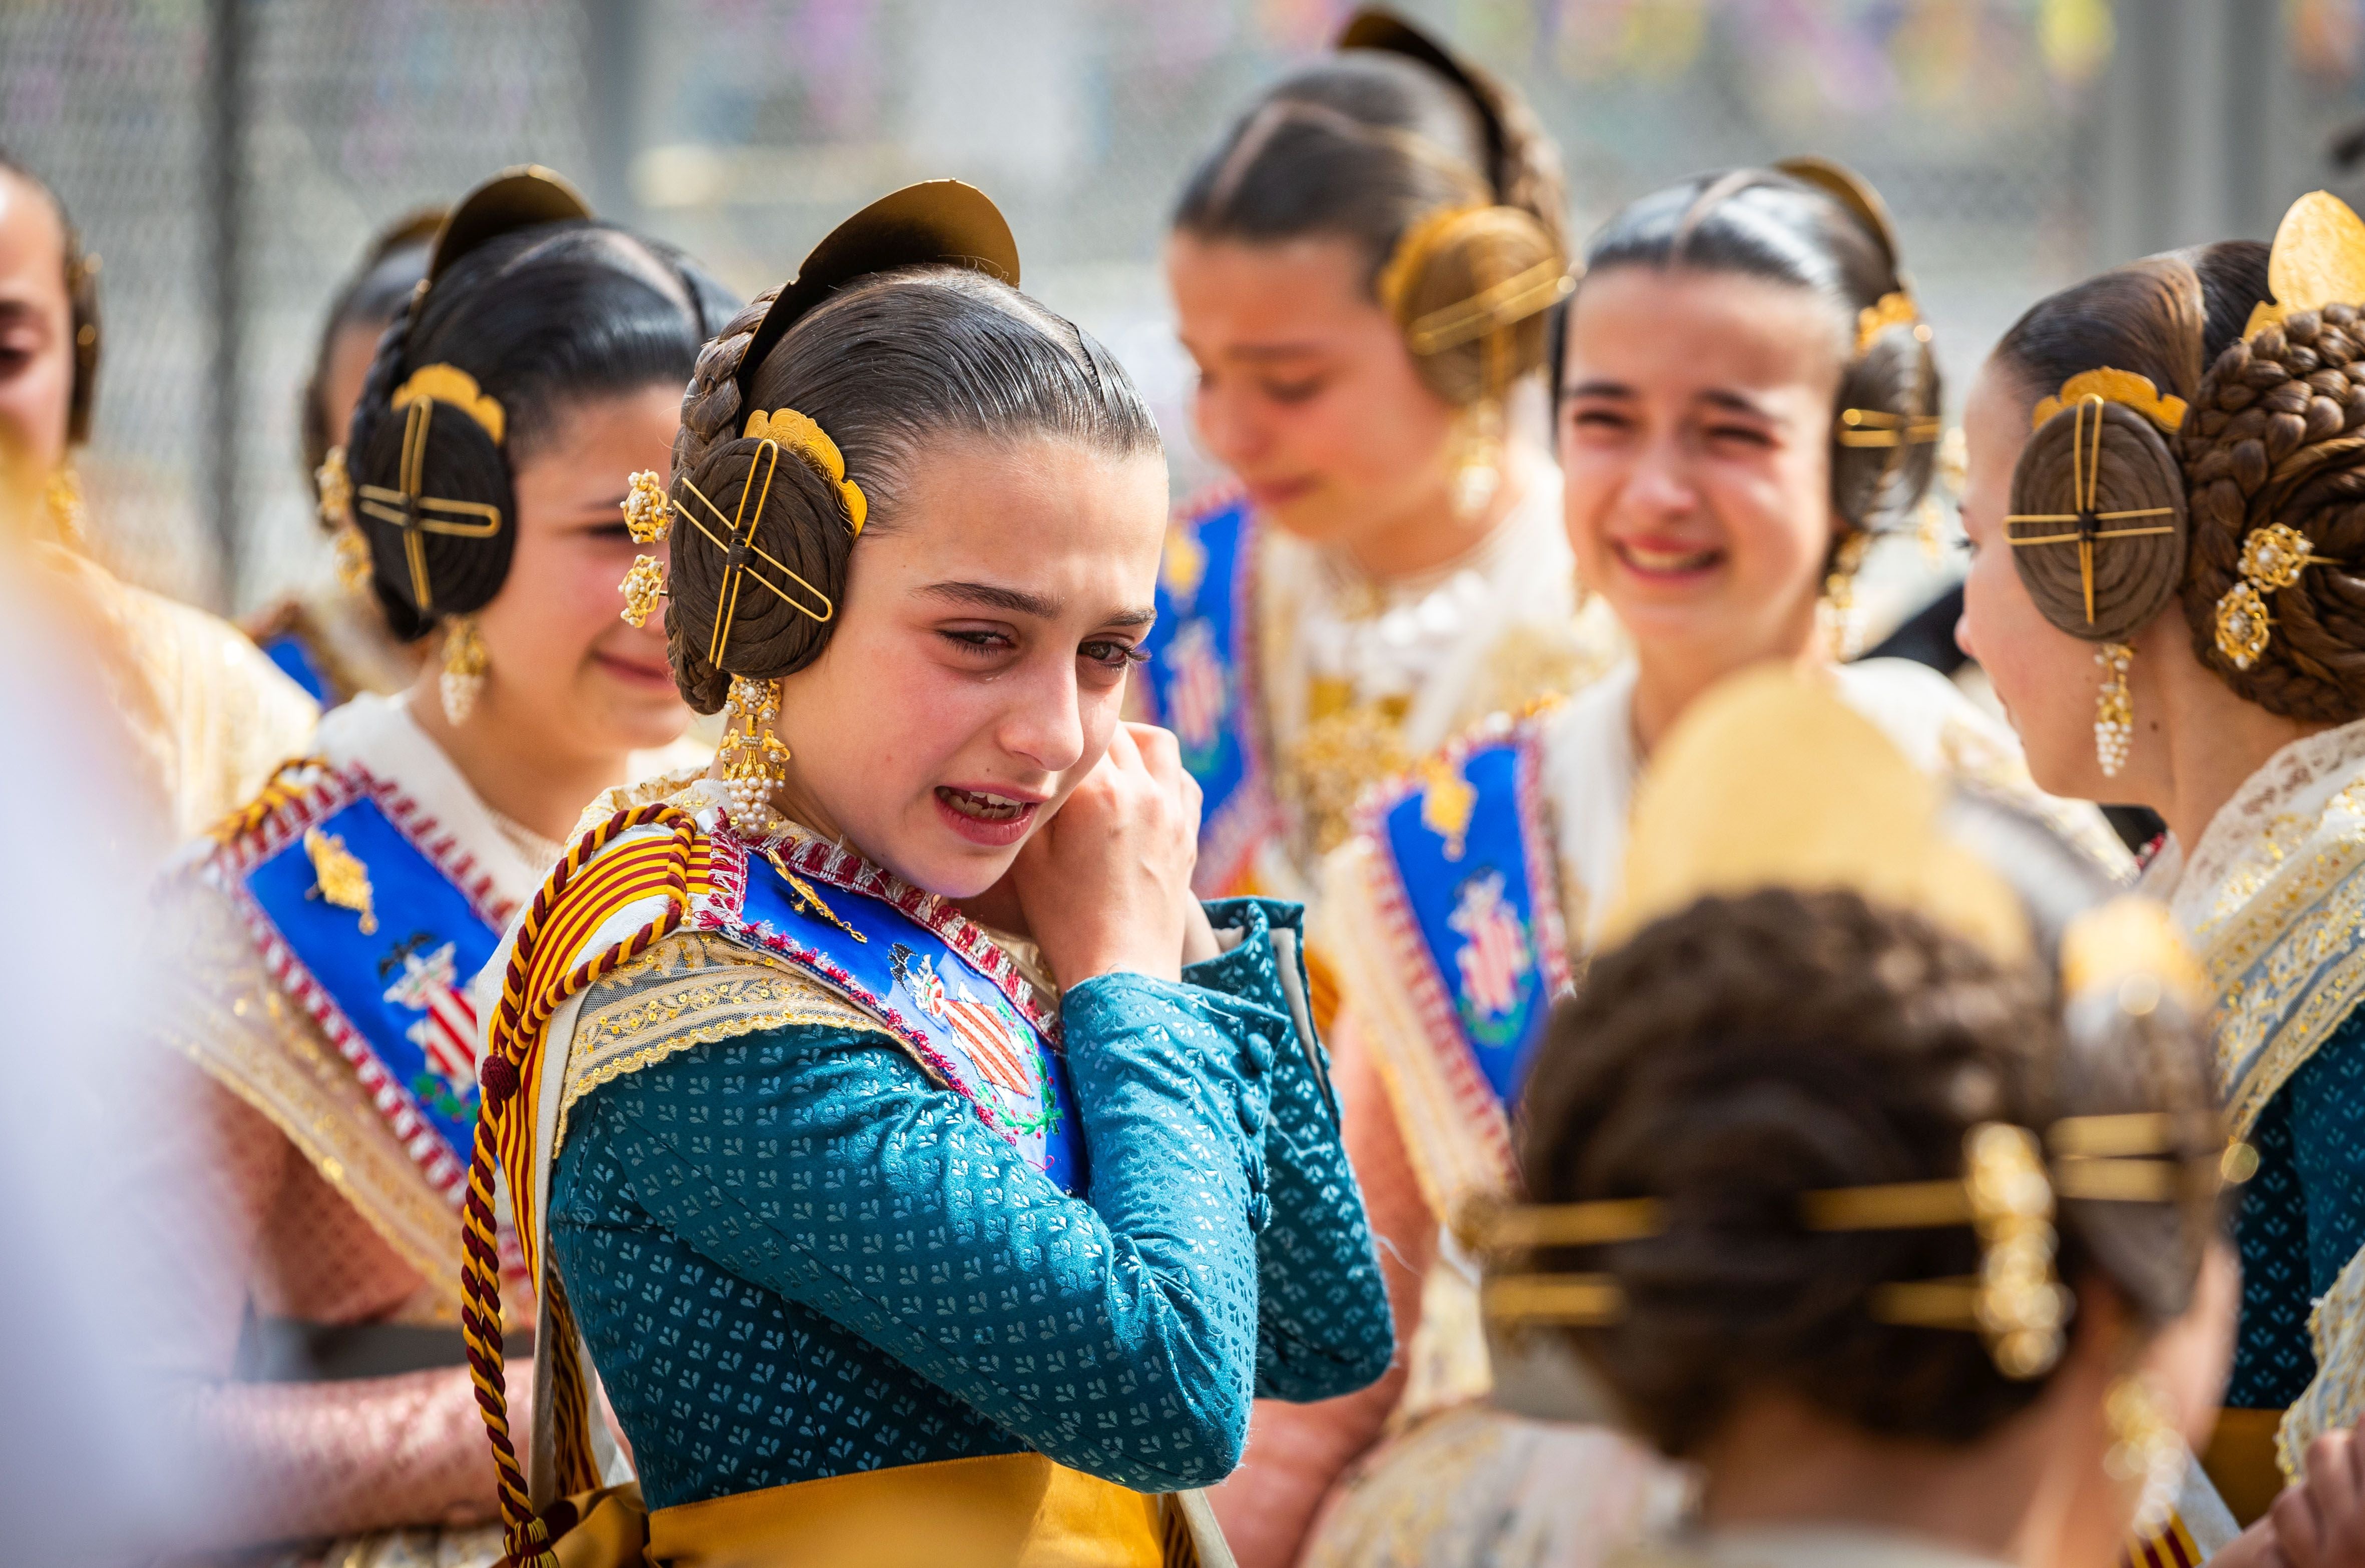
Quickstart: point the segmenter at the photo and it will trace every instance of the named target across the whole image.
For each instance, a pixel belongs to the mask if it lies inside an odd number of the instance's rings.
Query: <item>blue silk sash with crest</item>
[[[1407,779],[1366,802],[1362,823],[1384,867],[1378,899],[1404,983],[1422,1023],[1425,1038],[1458,1105],[1508,1149],[1509,1119],[1555,997],[1569,987],[1569,970],[1551,844],[1538,805],[1539,731],[1534,722],[1500,720],[1436,755]]]
[[[1203,790],[1203,823],[1194,888],[1205,898],[1241,891],[1253,857],[1277,823],[1258,754],[1252,678],[1254,522],[1245,498],[1235,496],[1200,505],[1169,530],[1156,600],[1158,618],[1145,644],[1150,658],[1144,668],[1153,718],[1177,735],[1182,763]]]
[[[299,765],[275,782],[223,838],[207,865],[209,878],[241,903],[267,969],[342,1055],[432,1188],[457,1207],[463,1198],[477,1111],[477,1023],[465,987],[494,952],[508,912],[464,852],[394,789],[360,769]]]
[[[710,839],[713,897],[701,902],[689,922],[781,958],[812,975],[887,1027],[934,1078],[962,1096],[1035,1167],[1070,1195],[1083,1195],[1089,1173],[1063,1055],[1025,979],[981,930],[941,901],[884,874],[859,857],[814,840],[795,844],[768,859],[726,834]]]

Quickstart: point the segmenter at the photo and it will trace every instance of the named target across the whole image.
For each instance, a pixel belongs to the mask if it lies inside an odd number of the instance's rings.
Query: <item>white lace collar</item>
[[[442,831],[454,836],[488,878],[502,902],[522,902],[534,893],[551,868],[529,862],[448,756],[411,716],[408,691],[389,697],[363,693],[325,715],[319,724],[318,743],[321,754],[336,767],[357,764],[377,778],[394,783]]]
[[[2332,798],[2365,773],[2365,719],[2292,741],[2273,754],[2214,815],[2189,853],[2171,834],[2145,873],[2143,890],[2166,901],[2179,927],[2196,939],[2247,902],[2301,837],[2316,827]]]

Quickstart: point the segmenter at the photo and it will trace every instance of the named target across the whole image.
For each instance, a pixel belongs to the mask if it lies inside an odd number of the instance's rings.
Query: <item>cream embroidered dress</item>
[[[475,1006],[467,981],[511,913],[545,873],[534,838],[490,812],[398,698],[361,695],[321,721],[313,758],[286,768],[255,801],[192,849],[165,888],[167,926],[185,946],[164,1017],[168,1044],[204,1071],[188,1135],[214,1185],[193,1198],[226,1241],[225,1266],[193,1282],[193,1342],[174,1348],[198,1386],[205,1441],[241,1504],[236,1524],[246,1542],[342,1540],[330,1560],[355,1567],[490,1562],[501,1552],[499,1529],[440,1529],[457,1500],[491,1497],[481,1426],[466,1367],[459,1363],[460,1180],[475,1112]],[[319,1349],[358,1338],[403,1344],[417,1369],[375,1375],[305,1376],[302,1367],[257,1370],[252,1317]],[[513,1324],[532,1322],[521,1276],[511,1280]]]
[[[1425,763],[1413,782],[1367,803],[1362,830],[1329,858],[1317,942],[1337,958],[1342,997],[1341,1047],[1372,1053],[1429,1211],[1449,1218],[1474,1196],[1501,1193],[1516,1177],[1512,1128],[1520,1078],[1553,995],[1579,972],[1621,879],[1631,800],[1640,767],[1631,715],[1636,667],[1627,663],[1555,710],[1519,723],[1494,722]],[[1304,1561],[1310,1568],[1369,1562],[1595,1565],[1618,1540],[1672,1510],[1677,1491],[1673,1472],[1607,1429],[1530,1422],[1476,1404],[1491,1386],[1471,1271],[1447,1235],[1426,1285],[1406,1393],[1384,1441],[1335,1490]],[[2014,736],[1933,670],[1884,658],[1833,667],[1830,678],[1922,770],[2012,798],[2060,827],[2121,876],[2132,873],[2127,855],[2095,808],[2045,798],[2030,783]]]
[[[2142,887],[2166,900],[2220,992],[2214,1053],[2231,1133],[2257,1149],[2259,1170],[2246,1188],[2237,1232],[2245,1277],[2242,1320],[2225,1419],[2208,1462],[2238,1513],[2277,1484],[2267,1455],[2270,1433],[2283,1477],[2292,1476],[2310,1439],[2365,1416],[2365,720],[2289,744],[2239,788],[2189,850],[2169,838],[2146,872]]]

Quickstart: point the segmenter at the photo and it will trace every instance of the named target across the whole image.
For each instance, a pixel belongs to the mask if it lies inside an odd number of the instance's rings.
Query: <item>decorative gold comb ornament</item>
[[[2289,207],[2278,227],[2269,260],[2269,283],[2273,300],[2257,304],[2243,331],[2247,339],[2270,325],[2279,325],[2292,314],[2337,303],[2365,306],[2365,224],[2346,203],[2320,189],[2301,196]]]

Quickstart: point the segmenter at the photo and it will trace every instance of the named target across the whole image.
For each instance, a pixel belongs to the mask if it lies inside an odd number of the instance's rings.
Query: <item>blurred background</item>
[[[1031,291],[1098,332],[1143,380],[1167,425],[1179,492],[1211,476],[1187,431],[1188,366],[1173,342],[1158,263],[1165,214],[1184,171],[1254,87],[1319,50],[1351,6],[1332,0],[0,0],[0,144],[54,184],[103,263],[106,357],[95,447],[84,462],[100,553],[133,581],[239,613],[323,567],[300,469],[296,403],[326,299],[377,225],[513,162],[540,161],[576,179],[603,211],[686,246],[749,294],[781,279],[837,218],[904,181],[949,174],[982,185],[1012,217]],[[1886,194],[1955,398],[1996,334],[2035,296],[2107,263],[2185,242],[2270,232],[2287,201],[2315,185],[2365,196],[2341,160],[2365,105],[2365,0],[1401,0],[1400,7],[1524,89],[1565,150],[1580,233],[1634,194],[1698,169],[1811,151],[1850,162]]]

